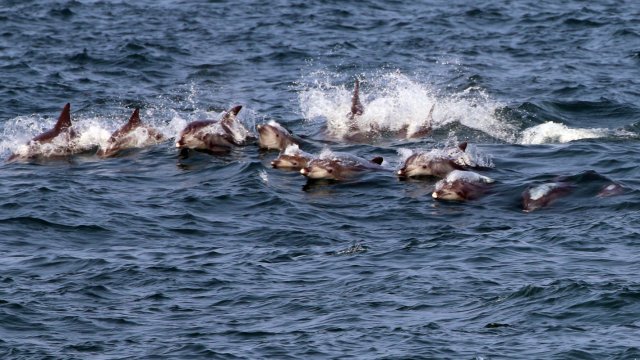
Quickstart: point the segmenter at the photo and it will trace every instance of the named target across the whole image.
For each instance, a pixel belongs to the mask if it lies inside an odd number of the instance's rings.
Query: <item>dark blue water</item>
[[[632,1],[520,1],[516,2],[310,1],[235,2],[217,1],[5,1],[0,2],[0,150],[5,158],[33,136],[52,127],[63,104],[72,102],[72,118],[86,143],[100,144],[140,106],[142,119],[173,138],[188,121],[214,117],[236,103],[244,106],[239,118],[248,127],[273,119],[309,139],[306,151],[319,152],[325,147],[366,157],[382,155],[390,169],[399,166],[406,149],[429,149],[464,140],[495,167],[481,172],[497,181],[485,197],[465,203],[436,202],[431,196],[435,180],[400,181],[391,173],[376,173],[339,184],[310,184],[299,174],[269,168],[277,153],[260,152],[255,145],[237,148],[227,155],[179,157],[172,140],[115,158],[101,159],[91,153],[60,160],[0,164],[0,355],[10,359],[77,358],[274,358],[631,359],[640,357],[640,185],[638,168],[640,128],[640,3]],[[435,103],[433,137],[415,140],[376,138],[356,145],[339,140],[354,78],[362,78],[362,98],[370,120],[386,126],[415,122]],[[570,177],[575,191],[546,208],[526,214],[520,208],[520,195],[529,186],[559,177]],[[593,195],[610,180],[625,186],[624,194],[599,199]]]

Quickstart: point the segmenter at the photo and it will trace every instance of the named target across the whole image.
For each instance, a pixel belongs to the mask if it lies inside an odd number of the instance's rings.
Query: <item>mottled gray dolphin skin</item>
[[[494,180],[488,177],[469,171],[453,170],[445,179],[438,181],[432,194],[433,199],[456,201],[464,201],[477,199],[485,193],[488,189],[490,184],[494,182]]]
[[[225,113],[221,120],[206,120],[191,122],[182,130],[176,142],[176,147],[182,149],[192,149],[215,153],[226,152],[230,151],[233,146],[245,145],[243,141],[238,141],[234,135],[235,131],[242,131],[247,132],[241,124],[237,121],[236,117],[243,106],[235,106]]]
[[[69,155],[73,153],[76,145],[73,140],[77,138],[77,134],[72,127],[70,115],[70,103],[67,103],[62,110],[54,128],[32,138],[27,144],[28,149],[23,153],[13,153],[6,161],[12,161],[21,158],[33,158],[47,154],[42,153],[42,145],[56,142],[61,144],[57,148],[49,149],[51,154],[56,155]]]
[[[270,150],[270,149],[283,151],[290,145],[299,145],[299,143],[288,130],[283,127],[278,123],[274,121],[267,122],[269,123],[256,125],[259,136],[258,144],[260,148]]]
[[[301,150],[299,148],[297,144],[292,144],[287,147],[276,159],[271,162],[272,167],[280,169],[300,170],[306,167],[308,163],[313,157],[312,155]]]
[[[299,170],[307,166],[310,158],[304,156],[298,155],[292,155],[280,154],[279,157],[272,161],[271,164],[273,168],[295,170]]]
[[[111,157],[116,155],[123,150],[131,148],[142,147],[152,145],[159,143],[165,139],[164,135],[157,130],[141,122],[138,108],[136,108],[132,114],[128,122],[112,134],[108,141],[106,148],[98,150],[98,155],[104,157]]]
[[[427,152],[414,153],[406,159],[402,167],[397,171],[397,175],[402,178],[407,177],[411,177],[430,176],[444,178],[450,173],[455,170],[463,170],[467,167],[457,162],[456,152],[465,152],[468,143],[464,142],[458,145],[457,149],[449,149]]]
[[[522,208],[524,212],[530,212],[550,205],[554,201],[559,198],[566,196],[572,192],[572,184],[565,182],[550,182],[527,188],[522,195]]]
[[[310,179],[319,180],[319,179],[328,180],[346,180],[367,171],[389,171],[380,165],[383,161],[383,157],[377,157],[370,161],[355,156],[344,154],[340,154],[330,158],[320,158],[309,161],[307,166],[301,169],[300,173]]]

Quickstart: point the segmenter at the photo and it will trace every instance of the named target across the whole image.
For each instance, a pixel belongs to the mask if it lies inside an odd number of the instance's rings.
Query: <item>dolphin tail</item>
[[[57,122],[54,128],[56,132],[59,132],[63,130],[72,126],[70,116],[70,103],[67,103],[61,112]]]

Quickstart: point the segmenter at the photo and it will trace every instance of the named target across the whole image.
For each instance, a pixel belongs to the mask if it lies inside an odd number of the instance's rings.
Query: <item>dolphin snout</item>
[[[402,177],[406,176],[406,169],[403,168],[403,169],[398,170],[397,173],[398,176]]]
[[[271,166],[275,168],[278,166],[280,161],[278,160],[274,160],[272,161],[271,162]]]
[[[308,168],[302,168],[300,171],[301,174],[306,176],[306,175],[310,173],[310,169]]]

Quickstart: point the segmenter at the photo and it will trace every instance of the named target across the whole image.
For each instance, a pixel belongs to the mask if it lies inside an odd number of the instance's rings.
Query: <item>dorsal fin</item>
[[[364,108],[360,101],[359,94],[359,80],[360,79],[356,78],[354,86],[354,91],[352,99],[351,113],[349,115],[351,119],[358,115],[362,115],[364,111]]]
[[[243,106],[240,105],[233,107],[226,112],[223,116],[220,122],[220,124],[223,128],[227,135],[231,134],[232,132],[231,128],[233,124],[233,120],[237,117],[236,116],[242,108],[242,107]]]
[[[62,110],[54,129],[58,132],[62,131],[64,129],[68,128],[72,126],[70,116],[70,103],[67,103]]]
[[[135,109],[130,118],[127,124],[130,127],[128,128],[133,128],[138,126],[142,123],[141,122],[139,114],[139,108],[135,108]]]
[[[377,156],[370,160],[371,162],[376,164],[381,165],[384,160],[383,157],[379,156]]]
[[[462,151],[465,152],[468,144],[467,142],[462,142],[458,144],[458,148]]]
[[[242,106],[241,105],[237,105],[228,110],[223,116],[222,121],[226,120],[231,119],[236,116],[242,108]]]
[[[435,103],[434,103],[431,108],[428,114],[426,123],[428,128],[432,128],[433,122],[433,112],[435,108]]]

